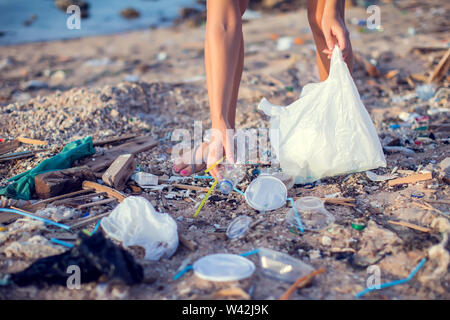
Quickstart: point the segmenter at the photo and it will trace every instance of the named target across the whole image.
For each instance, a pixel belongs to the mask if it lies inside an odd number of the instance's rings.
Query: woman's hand
[[[351,48],[349,36],[349,33],[345,25],[345,22],[336,14],[334,10],[329,11],[325,10],[323,15],[321,24],[323,33],[327,44],[328,49],[324,49],[322,52],[328,54],[328,58],[331,58],[332,52],[335,45],[337,43],[342,52],[344,60],[351,52]]]

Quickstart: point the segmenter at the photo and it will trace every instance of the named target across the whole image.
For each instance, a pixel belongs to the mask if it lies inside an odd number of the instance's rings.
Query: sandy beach
[[[335,223],[323,232],[291,233],[284,220],[287,207],[261,214],[249,207],[239,194],[214,194],[196,220],[192,218],[194,207],[206,192],[181,190],[169,184],[162,190],[124,190],[125,195],[144,194],[159,212],[168,212],[177,222],[178,232],[197,245],[194,251],[181,244],[171,258],[158,261],[144,261],[141,248],[127,248],[144,268],[145,283],[133,286],[95,282],[83,284],[81,290],[72,290],[59,286],[0,287],[0,299],[217,299],[215,293],[224,288],[239,287],[252,299],[278,299],[291,285],[264,276],[258,269],[250,279],[229,283],[216,283],[200,279],[190,272],[175,281],[172,277],[184,266],[205,255],[220,252],[241,253],[261,246],[286,253],[326,272],[316,277],[312,284],[293,293],[291,299],[355,299],[355,294],[366,287],[368,265],[380,266],[382,283],[406,278],[423,257],[428,261],[415,278],[408,283],[370,293],[365,299],[450,299],[450,277],[448,272],[450,243],[443,242],[450,232],[449,214],[448,159],[450,153],[448,123],[448,112],[430,113],[431,109],[448,108],[450,76],[446,72],[432,90],[444,92],[440,100],[419,98],[416,91],[426,80],[449,48],[450,24],[441,24],[450,9],[446,1],[434,1],[420,6],[400,8],[390,3],[382,5],[380,30],[371,31],[349,22],[368,18],[364,7],[351,7],[346,12],[353,48],[357,55],[353,76],[362,100],[374,123],[382,145],[408,147],[413,153],[385,152],[388,167],[372,171],[380,175],[396,172],[400,177],[422,172],[433,172],[433,179],[391,187],[384,181],[371,181],[364,172],[324,179],[312,186],[296,185],[289,190],[289,197],[334,195],[355,199],[355,206],[326,204],[326,208],[335,218]],[[184,23],[173,27],[144,30],[78,39],[4,46],[0,47],[0,137],[6,141],[21,137],[45,140],[49,146],[22,145],[14,152],[49,149],[30,158],[0,162],[0,186],[6,186],[8,179],[29,169],[60,151],[66,143],[88,136],[98,140],[123,134],[149,135],[159,142],[155,148],[135,155],[140,169],[168,180],[172,175],[171,150],[176,143],[169,138],[174,129],[193,129],[194,121],[202,121],[204,130],[210,127],[203,52],[206,26],[191,27]],[[319,81],[315,58],[315,49],[304,8],[293,12],[270,14],[246,21],[243,27],[245,43],[245,64],[239,95],[236,125],[240,128],[269,128],[269,118],[255,108],[264,96],[274,104],[287,105],[297,99],[304,85]],[[21,271],[39,257],[63,252],[67,248],[47,243],[48,250],[33,255],[8,249],[14,243],[25,243],[34,235],[51,236],[52,231],[41,226],[24,233],[0,232],[0,275]],[[227,240],[224,231],[231,221],[239,215],[247,215],[259,222],[238,240]],[[418,131],[411,127],[396,129],[390,125],[404,122],[398,117],[403,111],[430,117],[426,131]],[[294,38],[291,48],[281,51],[276,48],[279,37]],[[116,203],[90,208],[90,215],[100,214],[113,209]],[[182,183],[209,188],[209,181],[187,180]],[[405,222],[425,228],[426,232],[388,222]],[[240,187],[243,191],[253,178],[249,173]],[[445,11],[436,13],[429,9],[435,3]],[[362,231],[351,227],[355,223],[366,225]],[[109,150],[104,146],[96,148],[98,153]],[[424,199],[411,197],[416,193],[424,194]],[[95,222],[87,227],[93,230]]]

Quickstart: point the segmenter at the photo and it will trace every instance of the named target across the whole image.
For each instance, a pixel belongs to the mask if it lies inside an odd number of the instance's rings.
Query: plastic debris
[[[253,208],[259,211],[268,211],[277,209],[285,205],[287,197],[287,189],[284,183],[279,179],[273,176],[266,174],[260,174],[257,178],[252,181],[245,191],[245,198],[248,204]]]
[[[296,184],[312,182],[322,178],[386,166],[386,162],[377,133],[370,117],[362,102],[348,69],[342,57],[342,51],[335,45],[331,60],[330,75],[326,81],[307,85],[303,88],[300,98],[289,106],[283,107],[273,105],[264,98],[257,107],[270,117],[271,141],[279,141],[276,151],[282,170],[287,174],[294,176]],[[324,119],[330,121],[324,124]],[[273,135],[277,132],[277,138]]]
[[[270,249],[264,248],[258,248],[258,252],[260,265],[264,274],[270,277],[287,282],[292,283],[301,277],[305,276],[309,274],[314,271],[314,268],[307,264],[284,253],[278,252]]]
[[[431,84],[426,84],[418,86],[417,85],[416,91],[417,97],[422,100],[425,101],[426,101],[432,98],[435,94],[436,89],[435,85]]]
[[[293,38],[291,37],[281,37],[277,39],[277,44],[276,46],[278,51],[284,51],[289,50],[292,48],[293,42]]]
[[[90,237],[80,233],[80,239],[74,248],[59,255],[51,256],[37,260],[22,272],[11,274],[11,279],[17,286],[27,286],[33,284],[37,285],[41,287],[45,284],[54,284],[63,286],[67,286],[69,267],[74,265],[79,267],[81,283],[87,283],[92,281],[96,281],[102,276],[107,280],[118,280],[130,285],[140,283],[143,279],[143,269],[134,259],[132,255],[109,240],[104,237],[102,233],[97,233]]]
[[[228,237],[228,238],[233,239],[239,238],[239,237],[243,236],[248,229],[252,221],[251,217],[245,216],[240,216],[233,220],[228,227],[226,233]]]
[[[352,228],[356,230],[361,231],[366,227],[366,225],[357,223],[352,223]]]
[[[385,288],[405,283],[411,280],[420,269],[424,264],[425,264],[426,260],[425,258],[420,261],[420,262],[407,278],[394,281],[388,283],[382,284],[378,287],[368,288],[362,291],[355,295],[356,298],[359,298],[367,293],[371,291]]]
[[[239,255],[231,254],[223,254],[219,253],[206,256],[196,261],[193,265],[194,273],[199,277],[206,280],[223,282],[224,281],[238,281],[250,277],[255,270],[255,265],[249,260]]]
[[[133,180],[140,186],[144,188],[151,186],[155,186],[158,185],[158,176],[149,173],[143,172],[138,172],[134,174],[133,174],[131,178]]]
[[[178,247],[178,240],[177,225],[174,219],[167,214],[157,212],[149,201],[142,197],[130,196],[121,202],[112,212],[109,216],[101,219],[101,226],[107,235],[116,240],[122,242],[125,247],[136,245],[145,248],[145,260],[158,260],[162,257],[168,258],[172,256]]]
[[[366,171],[366,176],[372,181],[376,182],[380,182],[388,180],[395,179],[398,175],[395,174],[391,175],[378,175],[374,173],[371,171]]]
[[[326,210],[324,206],[324,202],[319,198],[309,196],[301,198],[295,201],[294,206],[297,211],[304,229],[314,231],[319,231],[325,229],[335,221],[334,217]],[[296,226],[299,224],[295,216],[294,208],[291,208],[286,215],[286,222],[291,225]]]

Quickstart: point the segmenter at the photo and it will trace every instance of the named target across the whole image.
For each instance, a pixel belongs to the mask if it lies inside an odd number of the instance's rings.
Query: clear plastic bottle
[[[245,167],[241,164],[224,164],[219,167],[219,173],[221,178],[218,185],[219,190],[224,194],[229,194],[236,186],[240,181],[242,181],[246,174]]]

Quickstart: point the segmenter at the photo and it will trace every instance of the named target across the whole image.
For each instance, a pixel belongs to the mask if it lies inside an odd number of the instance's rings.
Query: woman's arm
[[[326,0],[325,3],[324,10],[321,23],[322,29],[326,42],[328,48],[323,51],[330,56],[327,57],[331,58],[331,54],[334,47],[336,42],[341,50],[342,50],[344,59],[351,54],[351,48],[350,44],[349,33],[346,27],[343,14],[345,5],[345,0]]]

